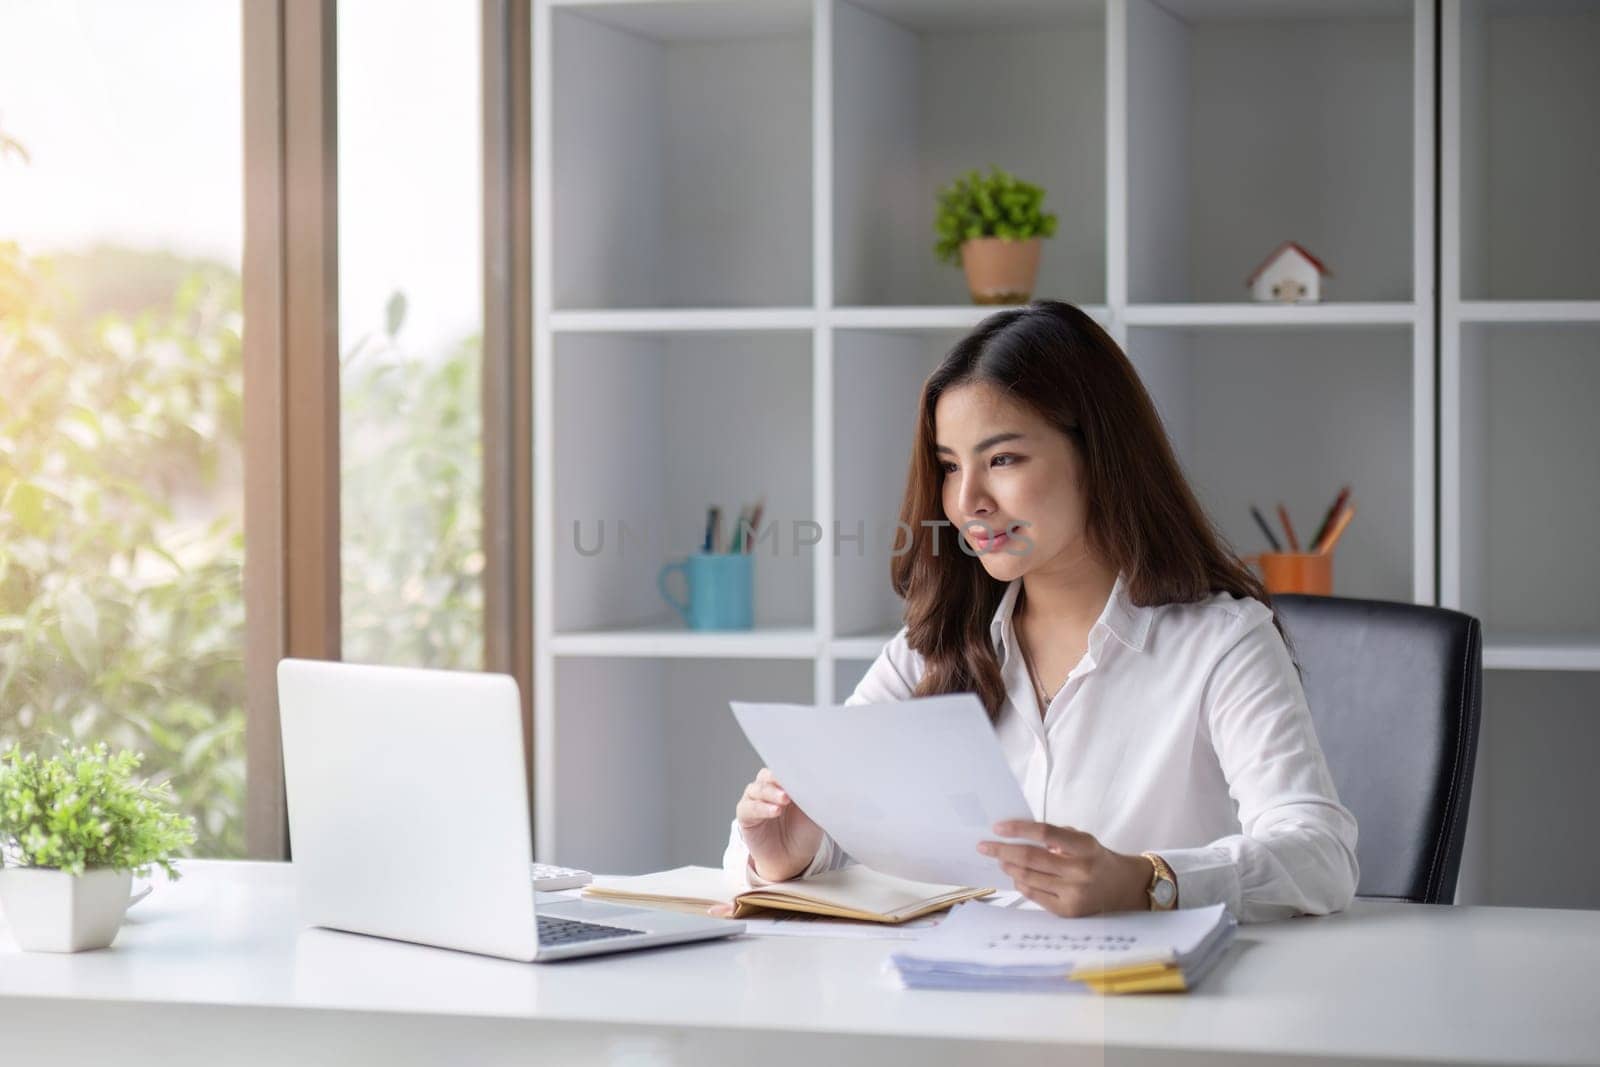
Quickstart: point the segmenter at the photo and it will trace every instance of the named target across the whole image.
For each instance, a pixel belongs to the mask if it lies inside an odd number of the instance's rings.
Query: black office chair
[[[1301,667],[1310,712],[1342,802],[1358,821],[1359,896],[1429,903],[1453,903],[1460,864],[1478,739],[1481,691],[1481,634],[1479,620],[1457,611],[1418,605],[1332,597],[1280,595],[1273,599]]]

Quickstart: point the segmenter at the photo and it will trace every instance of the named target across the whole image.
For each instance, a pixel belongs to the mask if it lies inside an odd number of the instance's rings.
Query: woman
[[[1355,818],[1340,804],[1312,725],[1296,666],[1262,584],[1226,549],[1184,479],[1150,398],[1122,350],[1092,319],[1068,303],[1040,302],[990,316],[952,350],[925,383],[901,522],[913,532],[909,550],[892,561],[892,585],[905,600],[905,626],[886,646],[846,704],[877,703],[957,691],[977,692],[1037,821],[996,825],[994,833],[1027,842],[979,844],[1027,901],[1061,915],[1224,903],[1243,922],[1346,908],[1358,881]],[[763,769],[740,797],[724,862],[730,875],[751,885],[819,873],[849,859]]]

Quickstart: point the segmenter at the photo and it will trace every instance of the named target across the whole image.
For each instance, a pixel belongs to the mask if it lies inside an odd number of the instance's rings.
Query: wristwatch
[[[1145,852],[1140,855],[1151,862],[1154,869],[1151,881],[1147,891],[1151,910],[1156,911],[1172,910],[1176,908],[1178,899],[1178,888],[1175,875],[1171,868],[1161,856],[1152,852]]]

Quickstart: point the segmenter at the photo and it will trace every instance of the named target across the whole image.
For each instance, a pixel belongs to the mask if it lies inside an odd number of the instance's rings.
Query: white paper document
[[[1007,889],[1012,885],[994,858],[976,852],[980,840],[995,839],[994,823],[1009,819],[1031,821],[1035,818],[1007,764],[979,699],[967,692],[884,704],[840,706],[731,702],[734,714],[754,748],[790,797],[854,859],[880,872],[918,881]]]
[[[1193,989],[1217,963],[1231,943],[1237,924],[1223,905],[1163,912],[1131,912],[1068,919],[1041,912],[1023,912],[970,903],[956,907],[947,919],[918,942],[898,949],[887,961],[905,988],[1029,992],[1045,991],[1170,992]]]
[[[1009,974],[1057,974],[1081,969],[1100,970],[1146,963],[1182,963],[1202,952],[1220,933],[1233,925],[1223,905],[1158,912],[1127,912],[1067,919],[1049,913],[998,908],[973,902],[956,907],[931,938],[903,954],[906,959],[928,959],[965,967],[978,974],[986,970]]]

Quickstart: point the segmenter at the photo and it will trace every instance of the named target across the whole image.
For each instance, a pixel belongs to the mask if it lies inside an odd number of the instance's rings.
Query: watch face
[[[1158,881],[1153,891],[1154,900],[1157,906],[1164,908],[1169,907],[1175,898],[1175,887],[1169,882],[1163,879]]]

